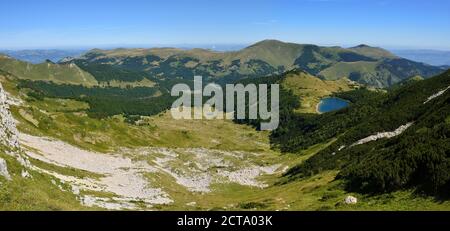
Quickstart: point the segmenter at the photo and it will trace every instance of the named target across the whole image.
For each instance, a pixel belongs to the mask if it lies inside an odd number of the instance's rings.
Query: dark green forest
[[[427,80],[411,82],[399,88],[393,89],[385,95],[359,98],[355,97],[356,91],[338,95],[354,102],[350,107],[336,112],[313,116],[312,121],[320,121],[325,122],[327,117],[333,117],[335,123],[318,125],[313,123],[296,123],[295,132],[285,133],[283,137],[289,141],[284,145],[286,150],[295,150],[308,140],[307,136],[327,140],[329,131],[339,128],[343,128],[336,134],[339,138],[331,145],[306,161],[302,164],[291,169],[286,175],[291,179],[307,177],[325,170],[337,169],[341,171],[338,177],[346,182],[347,190],[369,193],[382,193],[412,187],[423,193],[448,196],[450,181],[450,96],[449,91],[425,104],[428,97],[450,85],[450,71],[438,76]],[[411,122],[415,123],[401,135],[388,139],[381,139],[361,145],[351,146],[356,141],[379,132],[392,131],[400,126]]]
[[[28,95],[38,100],[44,97],[57,98],[73,99],[89,103],[90,107],[88,111],[89,116],[98,118],[102,118],[119,114],[130,115],[155,115],[165,110],[169,109],[174,99],[165,88],[157,88],[139,87],[127,89],[110,87],[110,88],[93,87],[91,88],[78,85],[60,85],[48,82],[21,80],[18,85],[19,88],[25,88],[33,90]]]
[[[91,74],[97,81],[102,82],[109,82],[114,80],[127,82],[131,82],[140,81],[146,78],[150,80],[155,80],[151,75],[143,71],[135,71],[114,66],[105,64],[88,63],[81,60],[75,60],[75,64],[85,71]]]

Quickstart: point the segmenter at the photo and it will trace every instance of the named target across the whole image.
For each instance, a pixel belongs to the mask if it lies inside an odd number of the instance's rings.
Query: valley
[[[59,63],[30,64],[7,57],[0,57],[0,74],[2,106],[2,120],[0,154],[0,174],[0,209],[9,210],[449,210],[450,202],[445,198],[449,180],[447,167],[450,74],[441,69],[398,58],[384,50],[363,45],[349,49],[285,43],[268,39],[237,52],[215,52],[197,49],[185,50],[168,48],[142,49],[92,50],[78,58],[65,60]],[[169,110],[174,98],[169,95],[171,86],[176,83],[193,84],[187,76],[204,73],[206,82],[280,84],[280,127],[273,132],[259,131],[255,121],[203,120],[174,120]],[[318,113],[317,109],[321,100],[335,97],[349,102],[346,107]],[[357,197],[357,203],[346,203],[348,196]]]

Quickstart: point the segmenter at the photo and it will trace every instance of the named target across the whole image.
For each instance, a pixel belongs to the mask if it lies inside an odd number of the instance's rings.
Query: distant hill
[[[42,49],[36,49],[34,50],[0,50],[0,53],[6,54],[9,56],[19,60],[29,62],[35,64],[42,63],[46,60],[50,60],[53,62],[57,62],[62,59],[66,57],[76,57],[80,55],[86,51],[84,50],[64,50],[52,49],[48,50]]]
[[[238,51],[220,52],[204,49],[153,48],[149,49],[123,49],[105,50],[95,49],[86,53],[79,58],[71,61],[76,63],[85,70],[92,69],[92,65],[107,65],[126,70],[144,72],[157,79],[191,79],[195,75],[201,75],[212,81],[225,83],[245,78],[258,77],[280,74],[286,71],[298,68],[321,78],[331,80],[343,78],[347,78],[360,83],[378,87],[387,87],[415,75],[429,77],[442,72],[441,68],[416,62],[401,58],[383,49],[364,45],[350,48],[334,47],[323,47],[314,45],[287,43],[275,40],[265,40],[247,47]],[[90,74],[97,78],[95,73]],[[113,77],[109,80],[118,80]]]
[[[39,80],[44,81],[51,81],[55,83],[61,83],[91,86],[98,84],[94,77],[90,74],[86,72],[81,69],[76,65],[72,63],[64,64],[55,64],[49,60],[43,63],[37,64],[33,64],[17,60],[10,57],[0,55],[0,70],[5,71],[21,79],[25,79],[37,81]]]
[[[377,59],[384,58],[398,58],[398,57],[389,51],[378,47],[373,47],[363,44],[357,46],[349,48],[349,49],[358,53],[365,56],[370,57]]]

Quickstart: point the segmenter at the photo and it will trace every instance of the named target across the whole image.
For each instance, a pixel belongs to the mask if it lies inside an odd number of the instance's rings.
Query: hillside
[[[340,170],[338,177],[346,182],[347,189],[360,192],[371,193],[382,193],[411,188],[415,189],[419,192],[447,197],[450,182],[448,153],[450,149],[449,143],[450,125],[449,121],[450,107],[450,71],[427,80],[405,82],[402,86],[394,88],[386,94],[370,97],[353,97],[359,92],[347,92],[339,96],[350,99],[358,99],[350,108],[325,115],[319,115],[312,121],[320,121],[313,133],[309,131],[311,124],[305,123],[293,129],[299,129],[294,132],[282,134],[280,139],[289,141],[283,144],[286,149],[294,148],[302,143],[303,137],[310,137],[314,134],[328,134],[332,131],[338,133],[330,136],[338,137],[334,143],[288,173],[291,178],[307,177],[326,170]],[[330,125],[331,121],[335,121],[336,126]],[[329,122],[325,127],[319,124]]]
[[[379,195],[406,190],[411,190],[420,195],[431,195],[444,200],[448,199],[448,185],[450,185],[449,164],[450,110],[450,70],[440,75],[424,80],[419,75],[403,81],[385,91],[375,90],[362,87],[352,90],[336,91],[331,95],[350,101],[350,106],[340,110],[321,114],[299,113],[298,109],[300,100],[292,85],[286,84],[295,80],[308,79],[308,74],[292,72],[282,76],[258,80],[267,83],[282,83],[280,105],[280,127],[271,133],[271,147],[286,153],[297,153],[317,144],[330,142],[330,145],[319,151],[308,159],[288,171],[285,175],[287,182],[293,182],[319,176],[327,171],[339,171],[335,179],[341,181],[347,190],[364,194]],[[307,96],[308,88],[300,88],[296,90],[304,94],[303,99]],[[239,120],[238,122],[257,125],[251,121]],[[333,84],[327,83],[332,88]],[[321,91],[314,90],[317,94]]]
[[[395,55],[389,51],[378,47],[373,47],[363,44],[357,46],[349,48],[349,50],[355,51],[356,53],[369,57],[377,59],[384,58],[397,58],[399,57]]]
[[[62,83],[79,85],[90,86],[96,85],[98,84],[94,77],[90,74],[86,72],[81,69],[76,65],[72,64],[56,64],[50,61],[38,64],[33,64],[17,60],[6,56],[0,55],[0,70],[5,71],[17,77],[17,78],[30,80],[37,81],[51,81],[55,83],[61,84]]]

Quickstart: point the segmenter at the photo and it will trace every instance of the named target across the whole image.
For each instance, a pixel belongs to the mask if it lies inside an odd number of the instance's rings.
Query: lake
[[[318,112],[323,113],[324,113],[341,109],[347,107],[349,103],[346,101],[342,99],[335,97],[329,97],[322,99],[318,105]]]

